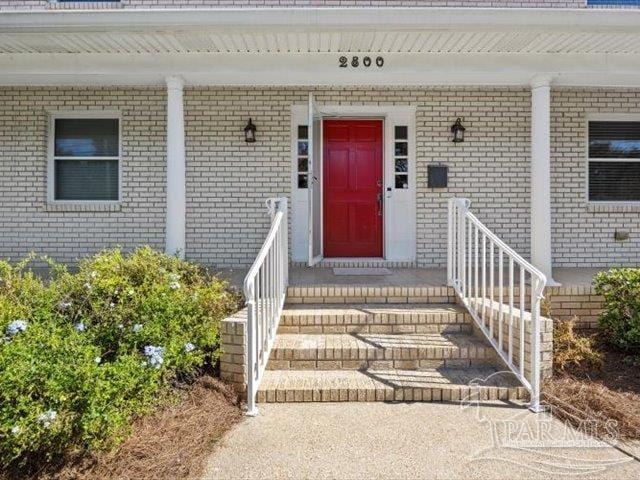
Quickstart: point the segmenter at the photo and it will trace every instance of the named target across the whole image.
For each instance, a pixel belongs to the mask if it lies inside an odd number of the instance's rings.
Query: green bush
[[[606,341],[616,347],[634,354],[640,352],[640,268],[617,268],[604,272],[600,272],[595,278],[594,283],[597,293],[604,296],[604,309],[599,319],[599,327]]]
[[[118,250],[105,251],[80,263],[78,273],[70,273],[63,267],[51,263],[51,278],[44,281],[27,270],[28,259],[15,266],[0,261],[0,462],[6,466],[19,466],[35,459],[47,459],[71,449],[103,449],[112,447],[123,439],[134,416],[145,413],[174,380],[196,374],[204,365],[215,363],[218,355],[218,322],[237,307],[237,297],[229,291],[225,283],[207,277],[201,269],[193,265],[146,248],[142,248],[126,256]]]

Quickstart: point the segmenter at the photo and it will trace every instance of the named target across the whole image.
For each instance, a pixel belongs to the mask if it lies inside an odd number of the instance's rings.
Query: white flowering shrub
[[[117,250],[105,251],[82,262],[77,273],[70,273],[63,267],[52,264],[52,278],[46,283],[26,270],[26,261],[12,267],[7,262],[0,262],[0,465],[7,467],[24,465],[36,459],[49,458],[71,449],[101,449],[111,447],[123,439],[134,416],[145,413],[163,392],[178,379],[189,379],[218,359],[218,326],[220,321],[238,307],[238,299],[223,282],[208,277],[196,266],[147,248],[142,248],[128,255]]]

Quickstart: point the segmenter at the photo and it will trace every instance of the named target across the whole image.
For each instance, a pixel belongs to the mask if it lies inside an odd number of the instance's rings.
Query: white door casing
[[[309,221],[307,222],[308,228],[308,265],[312,266],[322,259],[322,218],[321,189],[322,185],[321,181],[322,129],[322,116],[315,106],[313,93],[309,92],[308,117],[308,201],[307,208]]]
[[[415,106],[358,106],[324,105],[315,103],[310,95],[309,105],[292,105],[291,122],[291,176],[292,196],[291,207],[292,261],[311,264],[320,260],[322,253],[322,192],[321,163],[322,146],[321,121],[323,117],[340,118],[375,118],[384,120],[384,258],[389,261],[404,262],[414,262],[416,253],[416,185]],[[409,189],[395,189],[394,134],[395,126],[407,126],[408,134],[408,163]],[[299,125],[312,125],[308,130],[309,183],[311,187],[313,175],[319,180],[310,188],[304,189],[298,188],[298,175],[297,134]],[[308,219],[315,215],[314,225],[309,225]],[[314,242],[310,242],[313,232],[314,236]],[[320,245],[311,245],[320,241]],[[313,195],[314,201],[309,202]]]

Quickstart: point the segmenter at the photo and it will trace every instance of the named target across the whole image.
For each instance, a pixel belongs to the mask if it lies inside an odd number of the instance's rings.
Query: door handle
[[[378,193],[377,195],[378,211],[378,216],[382,216],[382,193]]]

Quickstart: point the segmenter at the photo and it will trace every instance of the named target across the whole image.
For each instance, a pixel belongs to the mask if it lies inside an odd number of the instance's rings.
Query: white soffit
[[[103,11],[8,12],[0,13],[0,54],[61,53],[116,53],[139,54],[178,53],[419,53],[436,54],[476,53],[525,54],[550,53],[588,54],[593,53],[640,54],[640,10],[601,10],[430,8],[327,8],[321,9],[254,9],[123,11]]]
[[[595,53],[640,54],[640,32],[632,33],[550,33],[531,31],[496,32],[490,31],[425,31],[323,32],[221,33],[206,30],[194,32],[132,32],[0,33],[0,54],[60,53],[65,54],[94,53],[156,54],[161,53],[400,53],[454,54],[459,53],[532,53],[565,53],[588,54]]]

